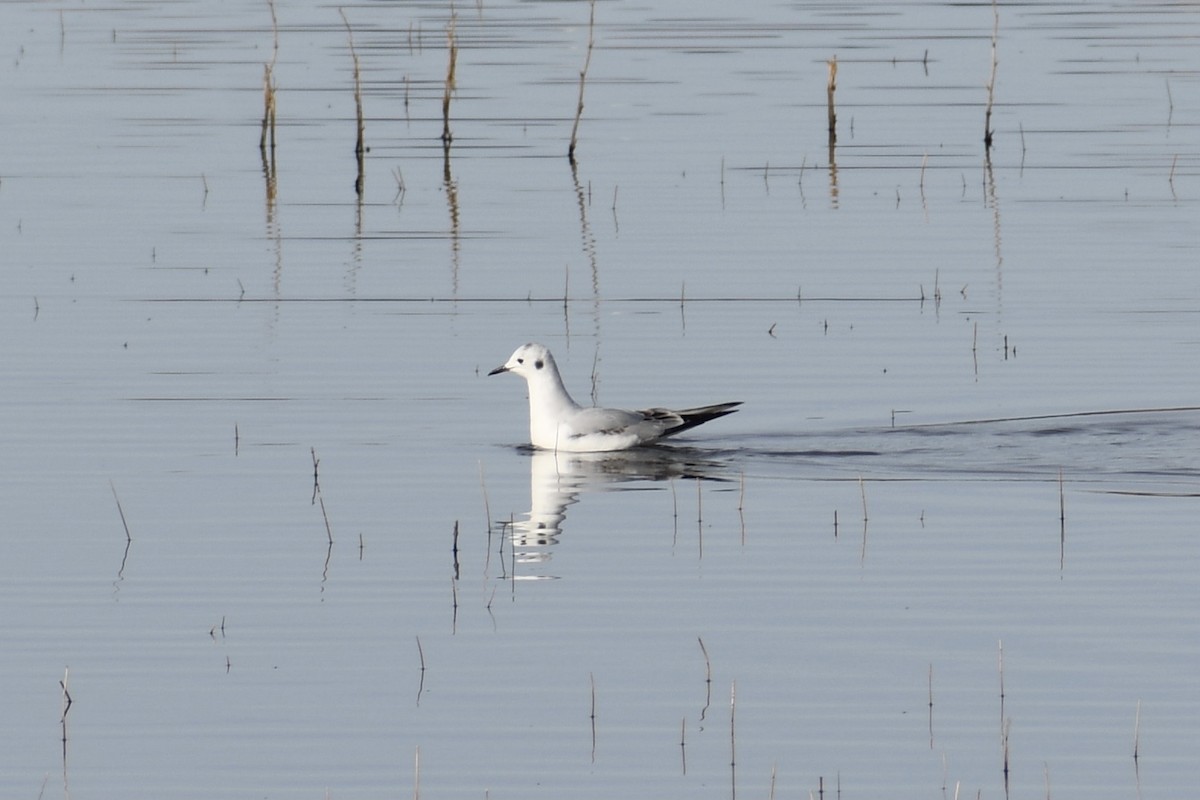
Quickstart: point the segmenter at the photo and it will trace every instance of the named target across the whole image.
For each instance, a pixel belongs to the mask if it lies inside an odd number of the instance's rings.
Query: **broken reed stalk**
[[[313,490],[311,503],[315,505],[319,492],[319,460],[315,454],[315,447],[310,447],[310,451],[313,464]]]
[[[419,745],[415,747],[414,764],[414,800],[419,800],[420,796],[420,751]]]
[[[130,530],[118,496],[115,489],[115,486],[110,479],[110,485],[119,514],[127,539],[127,544],[132,541]]]
[[[1141,739],[1141,701],[1139,698],[1138,703],[1138,710],[1135,711],[1133,717],[1133,764],[1138,763],[1138,751],[1140,750],[1139,739]],[[63,715],[66,716],[65,710]]]
[[[459,521],[455,520],[452,536],[452,552],[455,581],[459,578],[460,574],[459,551],[458,543],[459,537]]]
[[[985,127],[984,138],[985,150],[990,151],[993,141],[993,132],[991,124],[994,96],[994,89],[998,63],[997,56],[997,46],[999,19],[998,9],[996,0],[992,0],[992,6],[994,21],[991,42],[991,67],[990,76],[987,86],[987,100],[985,114]]]
[[[831,146],[836,142],[836,117],[835,102],[836,82],[838,65],[836,54],[827,62],[828,75],[827,84],[827,127],[829,142]]]
[[[63,709],[60,722],[61,728],[61,733],[62,755],[64,767],[64,775],[66,770],[68,741],[67,720],[67,716],[70,708],[73,702],[68,689],[69,667],[64,667],[64,676],[60,683],[63,695]]]
[[[365,153],[364,138],[364,121],[362,97],[360,64],[354,44],[351,26],[343,9],[338,9],[347,30],[349,48],[353,63],[354,95],[356,110],[356,142],[355,151],[357,166],[357,175],[355,185],[357,194],[361,196],[364,188],[364,157]]]
[[[323,499],[323,496],[318,496],[319,504],[322,513],[324,524],[327,534],[328,543],[332,545],[333,541],[330,522],[328,517]]]
[[[1001,732],[1003,735],[1005,707],[1005,694],[1003,664],[1003,651],[1002,640],[998,640],[998,663],[999,685]]]
[[[589,67],[594,45],[594,34],[595,0],[589,0],[590,11],[589,15],[588,40],[584,65],[580,73],[578,101],[568,149],[568,159],[572,166],[576,164],[575,153],[577,142],[577,135],[582,113],[584,108],[584,90],[587,72]]]
[[[490,532],[492,526],[491,521],[490,506],[486,487],[484,467],[480,460],[479,468],[481,488],[485,509],[486,525],[486,529]]]
[[[441,137],[444,145],[448,146],[452,139],[449,122],[449,114],[451,95],[455,87],[456,71],[457,46],[455,29],[456,19],[456,14],[452,11],[449,23],[447,27],[448,49],[448,67],[445,82],[442,106],[443,118],[443,131]]]
[[[928,673],[928,692],[929,724],[930,748],[934,750],[933,715],[933,709],[934,705],[933,696],[933,665],[930,663]]]
[[[865,483],[864,479],[861,475],[859,479],[860,492],[862,500],[863,514],[863,520],[865,524],[868,520],[867,502],[865,492]]]
[[[64,668],[64,677],[60,682],[60,686],[62,690],[63,698],[63,708],[61,720],[65,723],[68,712],[73,702],[68,688],[69,680],[69,666]],[[1139,702],[1139,710],[1140,708],[1140,700]]]
[[[736,748],[735,725],[736,701],[736,680],[731,683],[730,708],[730,736],[731,800],[736,800]]]
[[[276,85],[273,74],[273,70],[277,60],[279,45],[279,38],[277,18],[274,0],[267,0],[271,16],[273,37],[273,48],[271,60],[264,64],[264,113],[260,136],[260,151],[266,152],[269,137],[270,150],[274,152],[276,145],[275,131],[276,113]]]
[[[680,743],[681,751],[681,756],[682,774],[686,776],[686,717],[681,718],[681,739]]]
[[[595,686],[594,673],[589,673],[591,701],[590,715],[591,733],[592,746],[591,749],[591,757],[592,763],[595,763],[596,747],[596,690]]]
[[[1062,569],[1065,557],[1065,501],[1063,472],[1060,466],[1058,478],[1060,507],[1060,570]]]

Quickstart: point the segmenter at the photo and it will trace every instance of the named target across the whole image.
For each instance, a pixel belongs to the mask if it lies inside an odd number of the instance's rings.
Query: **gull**
[[[534,447],[567,452],[596,452],[622,450],[651,443],[736,411],[740,401],[680,410],[657,408],[630,410],[581,406],[572,399],[564,386],[552,354],[541,344],[527,343],[516,350],[506,363],[490,371],[489,375],[511,372],[525,379],[528,385],[531,441]]]

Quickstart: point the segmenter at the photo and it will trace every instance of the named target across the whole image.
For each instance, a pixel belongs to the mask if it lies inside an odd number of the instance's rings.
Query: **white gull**
[[[553,357],[544,345],[529,343],[518,348],[505,364],[491,371],[489,375],[511,372],[524,378],[528,384],[531,442],[535,447],[568,452],[593,452],[622,450],[651,443],[736,411],[740,401],[680,410],[657,408],[630,410],[581,406],[572,399],[564,386]]]

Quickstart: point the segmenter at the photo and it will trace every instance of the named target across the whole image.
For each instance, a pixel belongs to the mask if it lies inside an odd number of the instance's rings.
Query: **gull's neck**
[[[572,399],[563,384],[555,362],[548,354],[543,370],[527,375],[529,401],[531,440],[538,446],[553,446],[545,443],[556,441],[559,423],[572,412],[577,410],[581,407]]]

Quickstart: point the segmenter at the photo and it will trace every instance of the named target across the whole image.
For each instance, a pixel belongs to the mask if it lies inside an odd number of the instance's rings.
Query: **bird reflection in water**
[[[578,502],[581,495],[589,492],[629,490],[634,483],[671,481],[678,479],[730,481],[727,454],[718,451],[679,447],[659,446],[612,452],[580,453],[520,448],[529,454],[531,510],[519,518],[496,520],[493,525],[505,535],[512,548],[511,554],[512,580],[540,580],[553,579],[559,576],[529,573],[517,574],[522,565],[545,565],[551,558],[552,550],[563,531],[568,507]]]

